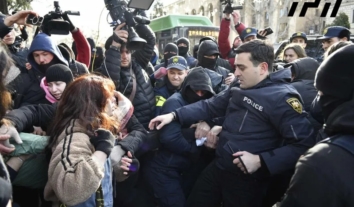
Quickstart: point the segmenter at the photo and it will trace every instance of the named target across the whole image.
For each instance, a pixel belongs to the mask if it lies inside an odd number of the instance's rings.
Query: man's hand
[[[46,136],[46,132],[44,131],[42,131],[44,130],[40,127],[33,126],[34,129],[33,134],[39,135],[42,136]]]
[[[233,161],[234,165],[235,163],[246,175],[247,173],[251,174],[257,171],[261,166],[260,158],[259,155],[255,155],[245,151],[239,151],[241,152],[234,153],[233,156],[236,157]],[[241,161],[240,159],[242,159],[242,162]],[[243,166],[244,163],[245,166]],[[247,169],[244,168],[246,167]],[[242,163],[243,162],[243,164]]]
[[[31,14],[38,16],[38,14],[36,12],[32,11],[20,11],[10,16],[5,17],[4,24],[9,27],[13,25],[15,23],[19,25],[26,25],[26,20],[28,15]]]
[[[227,78],[225,79],[225,83],[226,85],[230,85],[235,79],[235,75],[233,73],[229,73]]]
[[[12,145],[11,144],[9,147],[8,140],[10,137],[10,135],[0,135],[0,154],[9,154],[15,150],[14,146]]]
[[[264,30],[258,30],[258,35],[262,37],[262,38],[266,38],[267,32],[267,31],[263,29]]]
[[[114,34],[112,35],[116,35],[120,40],[120,42],[115,41],[115,38],[113,37],[112,45],[116,47],[120,48],[122,43],[127,43],[128,38],[129,34],[128,31],[124,30],[120,30],[127,24],[124,23],[119,25],[118,25],[114,31]]]
[[[191,128],[196,128],[195,133],[195,138],[198,139],[203,138],[201,137],[206,137],[209,131],[210,131],[210,127],[207,123],[203,121],[204,122],[202,122],[195,124],[191,125],[190,129]]]
[[[20,137],[18,132],[17,132],[16,128],[10,125],[3,124],[0,128],[0,153],[10,153],[15,150],[15,149],[14,145],[10,144],[9,139],[12,138],[19,144],[22,144],[22,141]]]
[[[213,127],[208,133],[206,137],[207,137],[207,139],[205,143],[204,144],[205,146],[209,148],[216,149],[217,144],[219,139],[218,134],[221,132],[222,128],[221,126],[217,126],[217,125]]]
[[[238,24],[240,22],[241,16],[239,12],[240,11],[233,11],[232,15],[231,13],[234,23],[234,24]]]
[[[157,130],[160,130],[163,126],[172,122],[174,117],[172,113],[167,114],[158,116],[151,120],[149,124],[149,128],[150,130],[154,130],[155,126]],[[158,124],[159,123],[161,124]]]

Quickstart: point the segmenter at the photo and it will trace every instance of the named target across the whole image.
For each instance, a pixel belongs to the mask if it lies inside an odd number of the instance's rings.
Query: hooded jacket
[[[227,77],[230,72],[230,71],[222,67],[217,65],[217,62],[218,58],[215,59],[214,62],[215,61],[214,65],[209,65],[204,61],[212,61],[212,59],[206,58],[203,56],[208,55],[219,55],[219,50],[217,44],[211,40],[205,40],[199,45],[198,56],[198,66],[203,66],[201,67],[207,68],[216,72],[223,76],[224,78],[228,78]]]
[[[160,141],[162,146],[159,150],[158,154],[154,158],[153,164],[164,168],[170,168],[178,170],[183,170],[189,167],[191,163],[190,156],[194,157],[195,154],[198,153],[198,147],[196,146],[195,137],[193,136],[189,136],[187,137],[183,136],[182,130],[191,127],[187,124],[181,124],[175,121],[169,124],[164,126],[160,131]],[[173,94],[165,103],[162,108],[161,114],[166,114],[171,112],[181,107],[189,104],[186,99],[186,92],[190,87],[195,88],[199,90],[205,90],[213,95],[215,94],[212,88],[211,81],[206,71],[206,69],[202,68],[196,68],[191,71],[187,76],[182,84],[180,92]]]
[[[86,65],[80,62],[75,60],[75,56],[73,52],[70,47],[68,47],[65,43],[61,43],[58,47],[62,54],[69,64],[69,68],[70,68],[72,72],[74,77],[77,77],[84,74],[88,74],[89,73],[88,69]]]
[[[44,74],[39,70],[38,65],[35,61],[33,55],[33,51],[40,51],[40,50],[49,52],[55,55],[60,62],[60,63],[64,64],[68,66],[67,62],[62,55],[53,40],[47,35],[43,33],[39,33],[34,39],[29,50],[28,57],[27,55],[28,62],[32,65],[32,69],[27,71],[28,76],[22,77],[22,83],[27,85],[21,85],[17,88],[15,82],[11,90],[17,90],[13,92],[16,96],[14,108],[18,108],[21,106],[35,104],[44,104],[49,103],[45,97],[45,93],[40,86],[41,81],[45,74]]]
[[[34,51],[46,51],[52,53],[59,61],[59,63],[61,63],[67,66],[68,66],[68,62],[67,61],[63,56],[59,49],[52,38],[46,34],[42,33],[40,33],[34,38],[30,47],[28,56],[27,57],[29,63],[31,64],[32,68],[32,69],[28,71],[31,72],[33,76],[34,79],[38,81],[38,87],[39,85],[41,80],[44,76],[46,74],[44,74],[40,71],[38,66],[39,66],[34,59],[33,54]]]
[[[286,64],[285,67],[291,67],[292,74],[295,74],[295,77],[292,82],[291,85],[298,91],[302,98],[304,102],[304,108],[306,112],[310,112],[312,103],[315,98],[317,94],[317,90],[314,86],[314,81],[317,69],[319,67],[319,63],[314,59],[309,57],[304,57],[306,58],[301,58],[296,60],[289,64]],[[314,118],[310,117],[309,119],[317,130],[322,127],[321,126]]]

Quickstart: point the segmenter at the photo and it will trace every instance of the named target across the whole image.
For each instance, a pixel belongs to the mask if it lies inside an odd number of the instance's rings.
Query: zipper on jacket
[[[239,129],[239,131],[240,133],[244,124],[244,122],[248,114],[248,110],[247,110],[243,118],[241,125]]]

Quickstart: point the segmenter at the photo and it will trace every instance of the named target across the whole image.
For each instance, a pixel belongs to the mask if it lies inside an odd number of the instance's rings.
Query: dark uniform
[[[215,117],[221,117],[225,116],[216,151],[216,159],[202,174],[188,200],[187,206],[218,206],[222,200],[225,207],[250,206],[259,206],[266,186],[264,181],[268,180],[269,175],[277,175],[294,168],[297,160],[307,149],[314,145],[314,131],[303,109],[300,94],[287,82],[290,76],[290,70],[282,70],[271,74],[255,86],[246,90],[233,87],[224,91],[213,98],[183,107],[175,111],[180,124],[187,125],[199,120],[209,120]],[[245,174],[233,163],[233,154],[239,151],[246,151],[253,154],[260,155],[261,163],[261,168],[251,175]]]
[[[187,124],[182,125],[177,122],[172,122],[172,123],[163,127],[160,132],[160,138],[161,146],[149,165],[144,170],[144,176],[153,190],[156,198],[159,202],[159,207],[184,207],[185,196],[183,191],[182,182],[183,184],[182,176],[183,172],[188,171],[192,166],[193,158],[197,159],[199,152],[202,147],[197,147],[195,137],[194,130]],[[195,68],[187,76],[181,87],[181,91],[172,95],[162,107],[162,114],[167,114],[180,107],[205,99],[212,97],[214,94],[212,87],[211,81],[205,69],[201,68]],[[206,91],[205,95],[199,96],[192,90],[202,90]]]

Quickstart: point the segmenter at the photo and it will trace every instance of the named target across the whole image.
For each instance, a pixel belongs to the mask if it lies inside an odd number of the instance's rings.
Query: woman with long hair
[[[86,75],[78,78],[67,87],[62,95],[53,121],[51,127],[47,130],[50,137],[46,151],[50,156],[50,160],[48,174],[48,181],[44,192],[44,196],[46,200],[52,201],[54,205],[75,206],[113,206],[111,163],[109,157],[113,147],[115,139],[112,133],[116,134],[119,127],[119,122],[112,116],[112,105],[114,105],[114,93],[115,85],[111,80],[95,75]],[[122,164],[128,166],[128,161],[123,158]]]
[[[294,60],[299,59],[305,57],[307,57],[305,50],[299,45],[295,44],[288,44],[283,51],[282,55],[283,57],[283,61],[287,63],[293,62]]]

